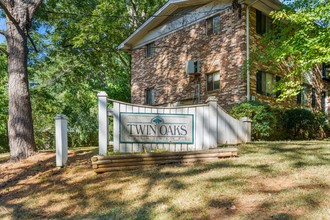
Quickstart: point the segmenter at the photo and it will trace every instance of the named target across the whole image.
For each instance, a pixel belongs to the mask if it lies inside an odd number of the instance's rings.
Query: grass
[[[9,159],[10,154],[8,153],[3,153],[1,154],[0,155],[0,163],[5,161]]]
[[[65,169],[54,168],[54,155],[50,153],[43,153],[43,160],[32,158],[29,164],[20,169],[8,179],[5,180],[6,185],[0,188],[0,219],[330,219],[330,141],[310,141],[308,142],[260,142],[240,146],[240,157],[236,159],[220,160],[214,163],[198,164],[191,166],[181,166],[177,165],[156,167],[145,171],[119,172],[96,175],[90,167],[89,158],[94,154],[92,149],[86,152],[82,149],[75,153],[70,155],[69,164]],[[27,175],[22,175],[28,170],[33,170]],[[0,168],[7,167],[11,164],[3,164]],[[4,172],[11,173],[9,169]]]

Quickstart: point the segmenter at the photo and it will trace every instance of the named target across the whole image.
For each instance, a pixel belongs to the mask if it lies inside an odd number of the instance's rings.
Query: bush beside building
[[[248,116],[253,120],[252,125],[252,140],[307,140],[311,139],[324,138],[329,130],[329,124],[327,120],[327,116],[322,112],[312,112],[306,109],[299,108],[287,110],[272,108],[266,104],[258,102],[251,101],[241,103],[235,106],[230,112],[233,117],[238,118]]]

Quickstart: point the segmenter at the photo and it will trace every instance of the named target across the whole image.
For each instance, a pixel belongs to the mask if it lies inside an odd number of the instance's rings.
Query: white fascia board
[[[152,16],[144,23],[132,34],[123,42],[118,46],[118,49],[125,50],[129,50],[139,39],[144,37],[144,35],[154,28],[166,19],[177,9],[181,6],[189,6],[201,4],[209,2],[212,2],[212,0],[170,0],[163,6]]]
[[[188,0],[169,0],[166,4],[161,7],[158,11],[145,22],[132,34],[123,42],[119,45],[118,49],[130,49],[128,48],[127,48],[126,44],[133,39],[136,35],[144,30],[151,22],[157,18],[157,16],[161,16],[163,13],[164,17],[165,19],[166,17],[164,12],[168,11],[164,9],[166,9],[171,5],[175,3],[187,1]]]
[[[132,49],[137,49],[147,44],[158,40],[159,39],[169,35],[175,32],[183,29],[215,15],[219,14],[221,11],[229,9],[231,5],[231,0],[222,0],[220,4],[214,1],[199,8],[198,9],[179,18],[170,22],[157,27],[148,33],[141,39],[132,46]]]
[[[259,10],[266,14],[268,14],[272,11],[274,11],[280,9],[283,5],[282,3],[277,0],[247,0],[245,1],[246,5],[250,5],[250,6]]]
[[[213,0],[169,0],[166,4],[162,6],[159,10],[144,23],[132,34],[123,42],[118,46],[118,49],[123,50],[131,50],[129,49],[140,47],[142,42],[142,38],[143,38],[158,25],[166,19],[177,9],[181,6],[189,6],[211,2]],[[254,3],[252,7],[254,7],[268,14],[270,11],[279,9],[283,4],[277,0],[244,0],[247,5]],[[152,40],[147,40],[142,43],[152,42]],[[165,34],[173,33],[177,30],[174,30]],[[219,0],[213,1],[218,3],[223,1]],[[154,39],[160,39],[158,37]],[[190,25],[194,23],[188,24]]]

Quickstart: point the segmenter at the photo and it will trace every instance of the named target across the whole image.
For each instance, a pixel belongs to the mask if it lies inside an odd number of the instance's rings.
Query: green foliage
[[[327,126],[326,120],[326,116],[322,113],[313,113],[305,109],[293,109],[285,112],[286,116],[285,125],[286,130],[289,135],[290,139],[313,139],[315,138],[323,132],[325,127]]]
[[[1,54],[0,55],[0,153],[7,152],[9,151],[8,140],[8,135],[7,137],[8,130],[7,126],[8,122],[8,94],[7,87],[8,83],[7,64],[7,60],[5,55]]]
[[[274,130],[274,126],[276,123],[276,119],[274,114],[271,110],[270,112],[270,107],[264,104],[257,102],[249,101],[251,102],[244,102],[237,105],[233,108],[231,112],[230,112],[232,116],[238,119],[242,117],[248,117],[253,120],[252,121],[252,136],[254,140],[260,140],[260,139],[264,140],[270,138]]]
[[[310,138],[311,132],[309,132],[313,130],[314,117],[313,113],[305,109],[294,109],[286,111],[287,118],[286,123],[286,127],[288,131],[291,135],[293,139],[301,139]]]
[[[321,137],[324,137],[324,133],[329,127],[327,120],[327,116],[321,112],[316,112],[314,113],[305,109],[299,109],[283,110],[271,108],[265,104],[254,102],[244,102],[235,106],[230,113],[234,117],[238,119],[242,117],[248,117],[252,119],[252,136],[253,140],[300,140],[313,139]]]
[[[301,88],[301,83],[305,81],[311,69],[314,68],[314,71],[320,71],[320,65],[324,62],[330,62],[330,5],[328,0],[286,0],[282,2],[286,4],[281,10],[271,13],[273,20],[273,30],[263,36],[259,46],[255,50],[251,51],[251,68],[256,71],[261,65],[264,70],[278,74],[282,74],[284,76],[276,89],[282,91],[280,98],[283,99],[287,97],[296,95]],[[259,48],[263,48],[261,51]]]
[[[65,114],[69,119],[69,146],[74,147],[97,144],[97,91],[106,91],[111,98],[123,101],[130,101],[130,58],[128,54],[117,50],[118,45],[140,24],[157,9],[164,1],[139,0],[135,1],[94,0],[90,1],[57,1],[51,0],[45,2],[38,11],[37,18],[34,24],[34,31],[40,27],[45,28],[45,34],[41,36],[38,32],[33,31],[33,36],[37,41],[38,46],[41,50],[40,54],[30,53],[29,71],[33,82],[39,84],[31,89],[36,142],[39,149],[46,149],[54,147],[54,115],[59,114]]]

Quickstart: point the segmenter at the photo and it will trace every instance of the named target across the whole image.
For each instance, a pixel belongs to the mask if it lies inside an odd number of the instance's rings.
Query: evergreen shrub
[[[269,107],[269,106],[263,103],[252,101],[244,102],[237,105],[231,110],[230,114],[234,117],[238,119],[242,117],[248,117],[252,119],[252,140],[306,140],[325,137],[325,133],[330,131],[329,123],[327,121],[327,116],[321,112],[312,112],[306,109],[298,109],[283,110]]]

